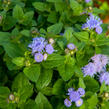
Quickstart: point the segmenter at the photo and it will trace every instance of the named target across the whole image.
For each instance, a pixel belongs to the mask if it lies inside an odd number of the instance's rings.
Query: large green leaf
[[[24,71],[24,73],[31,81],[36,82],[37,82],[38,79],[40,75],[40,66],[36,64],[33,65],[28,67],[25,67],[23,73]]]
[[[53,70],[43,69],[42,70],[38,80],[36,84],[36,87],[40,90],[47,86],[48,86],[48,85],[51,81],[53,72],[51,71]]]
[[[88,109],[94,109],[96,106],[98,102],[97,94],[93,94],[95,95],[91,95],[93,96],[87,100],[89,107],[88,105]]]
[[[58,67],[58,70],[60,75],[64,81],[68,81],[73,75],[74,73],[74,69],[75,59],[70,57],[71,58],[67,57],[69,58],[66,63]]]
[[[8,56],[12,58],[19,57],[24,55],[24,51],[16,44],[12,43],[5,43],[7,44],[3,44],[3,46],[5,51],[8,55]]]
[[[72,34],[78,39],[78,40],[83,41],[88,43],[89,37],[89,33],[87,32],[76,32]]]
[[[45,96],[40,92],[39,92],[35,100],[37,108],[38,109],[53,109],[51,105]]]
[[[86,91],[90,91],[95,92],[99,91],[99,84],[95,79],[88,76],[84,78],[84,82],[86,86]]]

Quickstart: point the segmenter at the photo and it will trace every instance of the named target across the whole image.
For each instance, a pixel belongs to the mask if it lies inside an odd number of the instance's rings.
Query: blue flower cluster
[[[79,107],[83,104],[83,99],[80,98],[83,97],[85,94],[85,90],[82,88],[78,88],[78,90],[76,92],[73,88],[69,88],[68,91],[67,95],[69,95],[69,98],[66,98],[64,101],[65,106],[67,107],[71,107],[73,101],[74,103],[75,101],[76,106]]]
[[[85,0],[86,3],[88,3],[92,0]]]
[[[32,53],[34,56],[34,60],[35,58],[36,62],[42,62],[42,61],[47,59],[47,54],[52,54],[54,51],[54,49],[51,43],[50,45],[47,40],[44,39],[46,38],[40,37],[35,37],[37,38],[33,38],[33,40],[31,44],[30,43],[28,47],[32,49]]]
[[[87,17],[87,22],[86,23],[82,25],[82,29],[86,29],[87,28],[91,30],[91,29],[95,29],[95,31],[99,34],[103,33],[102,32],[102,27],[100,26],[102,23],[101,19],[96,16],[95,16],[91,14],[90,13],[89,20]]]
[[[68,49],[70,50],[74,50],[76,47],[73,43],[69,43],[67,46]]]
[[[88,75],[92,77],[94,76],[94,74],[103,72],[104,70],[105,72],[106,66],[109,62],[109,57],[105,56],[107,55],[98,54],[96,55],[91,58],[92,62],[88,62],[90,63],[88,64],[84,67],[83,66],[82,70],[84,74],[84,76],[87,76]]]
[[[108,85],[109,85],[109,72],[106,72],[106,66],[109,62],[109,57],[105,55],[99,54],[96,55],[91,58],[92,62],[91,62],[84,67],[83,66],[82,70],[84,74],[84,76],[90,75],[89,76],[93,77],[95,73],[96,74],[99,73],[100,74],[99,79],[100,83],[103,83],[105,80],[105,84]]]

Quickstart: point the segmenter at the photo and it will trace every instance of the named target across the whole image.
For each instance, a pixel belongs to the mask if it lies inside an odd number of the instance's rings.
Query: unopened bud
[[[109,93],[106,92],[104,95],[107,99],[109,97]]]
[[[45,52],[44,56],[44,60],[46,60],[48,56]]]
[[[93,10],[93,9],[90,5],[89,10]]]
[[[70,52],[69,49],[65,49],[65,53],[68,54]]]
[[[54,39],[52,38],[50,38],[49,41],[50,44],[53,44],[54,43]]]
[[[9,100],[13,101],[15,98],[13,94],[10,94],[9,96]]]

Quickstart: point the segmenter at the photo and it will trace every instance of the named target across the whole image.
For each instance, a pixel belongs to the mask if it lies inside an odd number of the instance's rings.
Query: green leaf
[[[64,92],[65,88],[64,90],[64,85],[65,85],[63,80],[62,79],[58,79],[55,83],[53,87],[53,94],[56,95],[61,95],[59,96],[66,94]]]
[[[105,82],[103,82],[100,88],[100,92],[101,94],[107,90],[107,88],[105,84]]]
[[[15,26],[16,22],[16,19],[11,16],[7,16],[4,21],[3,28],[4,31],[7,31],[11,29]]]
[[[96,106],[98,102],[97,94],[93,94],[95,95],[91,95],[93,96],[87,100],[88,104],[89,104],[88,109],[94,109]]]
[[[15,78],[14,82],[13,80],[12,88],[13,92],[17,92],[19,99],[19,105],[26,102],[26,101],[33,93],[33,86],[29,81],[26,76],[22,73],[19,73]]]
[[[52,25],[47,28],[47,32],[54,33],[55,34],[59,34],[61,32],[63,25],[62,23],[57,23],[53,25]]]
[[[45,0],[48,2],[54,2],[52,3],[58,2],[56,3],[60,2],[63,2],[63,0]]]
[[[35,100],[37,107],[37,109],[53,109],[52,106],[44,95],[40,92],[39,92]]]
[[[79,87],[83,88],[84,90],[86,88],[85,84],[82,78],[79,78]]]
[[[86,86],[86,91],[88,91],[97,92],[99,89],[99,83],[94,79],[88,76],[84,78],[84,82]]]
[[[26,13],[25,14],[23,17],[23,21],[21,21],[21,24],[27,25],[31,23],[32,23],[32,19],[34,15],[34,13],[35,12],[31,11]]]
[[[9,91],[8,87],[6,87],[0,86],[0,108],[7,108],[8,104],[8,101],[7,100],[10,93],[10,89]]]
[[[49,69],[60,66],[61,64],[62,66],[65,60],[65,57],[58,54],[52,54],[48,56],[46,61],[41,64],[44,66],[44,67]]]
[[[109,109],[109,102],[108,101],[104,101],[101,105],[101,109]]]
[[[20,5],[16,5],[13,10],[13,17],[17,19],[18,20],[22,20],[22,19],[24,15],[23,10]]]
[[[64,81],[67,81],[73,76],[74,72],[75,59],[70,57],[71,58],[67,57],[69,58],[66,63],[67,64],[64,64],[58,67],[58,70],[60,75]]]
[[[70,7],[72,8],[74,15],[80,15],[80,14],[82,11],[82,5],[81,5],[75,0],[70,0]]]
[[[39,2],[34,2],[33,5],[36,9],[43,12],[44,11],[50,11],[50,9],[49,5],[45,4],[47,3]]]
[[[24,61],[25,61],[24,57],[15,57],[17,58],[13,58],[12,61],[13,63],[20,67],[24,66]]]
[[[73,32],[73,28],[69,27],[65,30],[64,36],[67,40],[69,42],[73,36],[72,34]]]
[[[7,43],[11,40],[10,39],[11,34],[7,32],[0,32],[0,45],[2,45],[3,43]]]
[[[38,80],[36,84],[36,87],[40,90],[47,86],[48,86],[48,85],[51,81],[53,73],[53,71],[51,70],[46,69],[42,69],[41,73]]]
[[[24,51],[16,44],[12,43],[5,43],[7,44],[3,44],[4,49],[8,55],[9,57],[13,58],[17,57],[22,56],[24,55]]]
[[[30,31],[28,30],[22,30],[20,33],[25,36],[28,37],[30,36]]]
[[[54,11],[52,11],[48,16],[47,21],[51,23],[56,23],[57,21],[57,13]]]
[[[87,32],[76,32],[73,34],[78,40],[83,41],[88,43],[89,37],[89,33]]]
[[[37,82],[38,79],[40,75],[40,66],[36,64],[28,67],[25,67],[23,73],[24,71],[24,73],[31,81],[36,82]]]

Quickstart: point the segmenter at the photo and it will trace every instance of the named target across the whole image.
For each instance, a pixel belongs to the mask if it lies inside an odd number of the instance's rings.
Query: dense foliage
[[[93,0],[0,0],[0,109],[68,109],[109,109],[109,56],[109,37],[105,35],[108,28],[108,24],[103,24],[99,16],[103,14],[104,10],[93,7]]]

